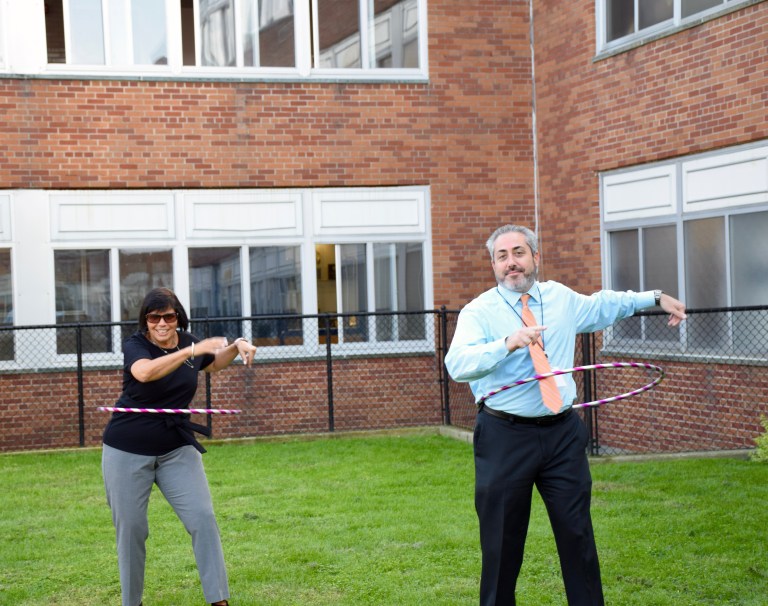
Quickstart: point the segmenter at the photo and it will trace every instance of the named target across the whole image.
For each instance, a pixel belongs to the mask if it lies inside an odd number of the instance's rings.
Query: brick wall
[[[540,0],[534,3],[536,78],[543,255],[545,278],[566,282],[582,292],[592,292],[601,286],[601,274],[598,172],[760,140],[768,137],[768,56],[764,50],[768,25],[768,3],[761,2],[610,58],[595,61],[595,4],[593,0],[566,2]]]

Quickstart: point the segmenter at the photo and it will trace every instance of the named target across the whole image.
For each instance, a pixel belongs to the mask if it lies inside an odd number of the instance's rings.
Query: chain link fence
[[[245,337],[259,347],[254,365],[247,368],[237,361],[220,373],[200,373],[198,392],[192,408],[241,408],[242,413],[231,416],[207,415],[192,420],[210,426],[215,439],[445,425],[472,430],[477,410],[469,386],[452,381],[442,365],[460,312],[443,309],[411,313],[370,313],[201,319],[193,321],[189,330],[202,339],[208,336]],[[688,311],[689,319],[678,328],[668,328],[664,314],[645,311],[597,334],[580,336],[574,356],[574,367],[613,362],[644,362],[663,367],[667,377],[655,389],[599,407],[580,410],[591,432],[590,454],[599,455],[749,449],[762,430],[760,419],[768,414],[768,306]],[[97,445],[109,416],[97,407],[115,405],[123,380],[122,341],[137,329],[132,323],[82,323],[0,328],[0,451]],[[627,368],[574,372],[580,401],[590,401],[627,393],[654,380],[654,371]]]

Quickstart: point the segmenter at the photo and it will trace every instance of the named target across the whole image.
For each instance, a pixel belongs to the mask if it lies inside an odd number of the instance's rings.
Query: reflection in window
[[[9,249],[0,249],[0,360],[14,360],[14,332],[11,330],[3,330],[2,327],[12,327],[14,323],[12,283],[11,262],[11,255]]]
[[[46,34],[49,63],[66,63],[80,65],[159,65],[168,63],[166,10],[164,2],[153,0],[68,0],[69,21],[65,24],[62,0],[50,0],[46,5]],[[70,46],[65,49],[65,29],[68,25]]]
[[[741,306],[764,305],[768,304],[768,240],[768,211],[733,215],[730,220],[731,286],[732,306]],[[768,334],[768,312],[763,310],[734,314],[734,348],[737,353],[744,354],[754,352],[756,340],[761,346],[763,355],[768,354],[768,338],[755,339],[755,334],[764,336]]]
[[[131,321],[132,324],[124,326],[122,332],[124,339],[136,330],[136,326],[133,322],[138,320],[138,315],[144,299],[147,293],[154,288],[161,287],[173,288],[173,277],[172,254],[171,250],[162,250],[156,251],[136,249],[119,250],[120,302],[120,321]]]
[[[611,290],[621,291],[632,290],[637,292],[641,290],[640,281],[640,258],[638,229],[626,230],[610,232],[611,278]],[[614,336],[618,339],[638,339],[642,336],[640,318],[630,317],[617,322],[614,326]]]
[[[251,301],[251,315],[302,314],[300,246],[276,246],[251,248],[249,253]],[[303,343],[301,319],[283,319],[253,320],[254,344],[259,345],[290,345]]]
[[[259,60],[244,65],[258,65],[270,67],[294,67],[296,63],[295,56],[295,29],[293,5],[293,0],[262,0],[259,4],[258,36],[259,42]],[[257,0],[248,3],[250,7]],[[246,61],[249,54],[246,50]]]
[[[317,0],[319,52],[319,67],[362,68],[361,55],[361,40],[360,27],[359,0]]]
[[[111,309],[109,250],[56,250],[54,254],[56,320],[57,324],[101,322],[110,322]],[[82,349],[83,353],[105,352],[113,350],[110,326],[85,328],[82,332]],[[73,328],[57,328],[57,352],[61,354],[77,352],[77,331]]]
[[[344,244],[339,246],[339,253],[341,288],[341,311],[344,313],[368,311],[366,260],[366,244]],[[368,328],[365,316],[345,316],[343,320],[343,342],[368,341]]]
[[[394,4],[390,2],[375,3],[376,10],[371,28],[374,33],[374,39],[376,58],[375,63],[376,67],[395,68],[417,68],[419,64],[418,59],[418,3],[414,0],[410,2],[398,2]]]
[[[189,250],[190,294],[190,315],[192,320],[202,320],[207,318],[230,317],[242,317],[240,248],[193,248]],[[239,337],[243,331],[238,321],[218,321],[210,323],[202,323],[200,329],[195,331],[199,337],[214,336]]]
[[[101,65],[105,64],[103,20],[101,0],[70,0],[69,6],[70,46],[67,50],[68,63]]]
[[[725,225],[723,216],[684,222],[684,241],[686,296],[686,305],[691,308],[718,308],[727,306],[727,281],[726,266]],[[728,340],[727,317],[716,315],[692,315],[687,322],[689,346],[693,348],[716,348],[726,351]]]
[[[374,251],[374,272],[376,307],[376,312],[389,312],[420,311],[424,309],[423,270],[422,245],[418,243],[375,243],[373,247]],[[381,341],[408,340],[425,339],[425,325],[422,317],[417,315],[376,316],[376,340]]]
[[[419,67],[418,46],[418,0],[384,0],[369,3],[368,21],[365,30],[361,30],[360,0],[317,0],[317,11],[319,47],[318,67],[329,68],[415,68]],[[371,39],[367,49],[363,31],[368,32]]]
[[[234,0],[200,0],[199,4],[200,22],[201,60],[203,66],[235,66],[235,23]]]

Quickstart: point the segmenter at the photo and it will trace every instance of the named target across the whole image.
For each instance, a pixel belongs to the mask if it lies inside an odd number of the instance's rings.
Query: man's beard
[[[538,267],[534,267],[533,271],[529,274],[518,277],[511,285],[507,280],[506,275],[504,280],[498,283],[503,287],[514,292],[527,293],[538,278]]]

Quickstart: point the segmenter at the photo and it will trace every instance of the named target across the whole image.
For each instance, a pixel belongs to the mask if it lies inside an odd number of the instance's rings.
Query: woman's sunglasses
[[[150,313],[145,316],[146,319],[149,324],[156,324],[163,320],[169,324],[177,321],[178,317],[177,311],[163,314]]]

